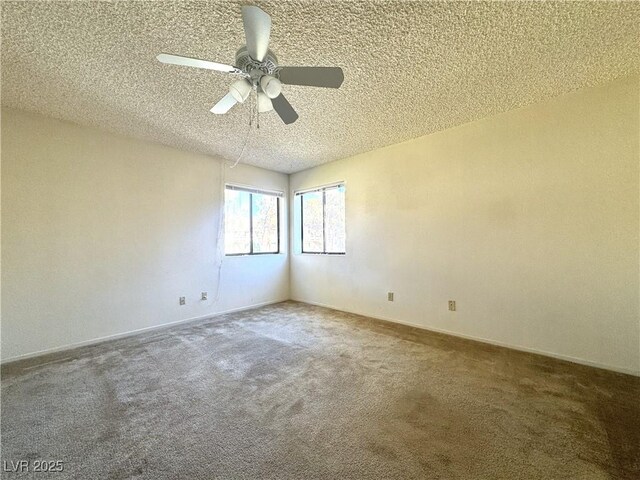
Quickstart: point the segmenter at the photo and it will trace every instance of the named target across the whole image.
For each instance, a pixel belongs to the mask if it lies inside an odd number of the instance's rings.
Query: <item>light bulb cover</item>
[[[230,86],[229,91],[234,98],[237,102],[242,103],[247,99],[250,93],[251,89],[251,85],[247,80],[242,79],[236,81]]]
[[[279,96],[282,89],[282,85],[279,79],[270,75],[264,75],[260,80],[260,85],[263,91],[269,98],[273,99]]]
[[[258,110],[261,113],[268,112],[274,109],[270,98],[263,92],[258,92],[257,100]]]

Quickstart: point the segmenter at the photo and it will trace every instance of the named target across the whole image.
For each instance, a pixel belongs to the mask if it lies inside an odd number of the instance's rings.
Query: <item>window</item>
[[[346,250],[345,219],[345,188],[344,183],[295,194],[300,198],[301,233],[302,253],[327,254],[344,254]]]
[[[231,185],[227,185],[225,191],[225,255],[274,254],[280,252],[280,231],[279,227],[280,219],[280,193],[260,191]]]

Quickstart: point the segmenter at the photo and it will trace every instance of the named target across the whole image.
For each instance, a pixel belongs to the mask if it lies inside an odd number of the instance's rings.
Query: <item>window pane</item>
[[[246,254],[250,253],[250,194],[247,192],[225,189],[225,254]]]
[[[325,190],[325,231],[326,253],[345,253],[346,249],[345,232],[345,204],[344,185],[338,187]]]
[[[318,192],[311,192],[300,195],[302,204],[302,252],[320,253],[324,251],[323,240],[323,216],[322,191]]]
[[[271,195],[253,194],[253,203],[252,207],[253,217],[253,253],[278,253],[278,198]]]

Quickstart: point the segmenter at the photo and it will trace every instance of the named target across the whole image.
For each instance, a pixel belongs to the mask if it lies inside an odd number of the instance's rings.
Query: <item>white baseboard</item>
[[[580,358],[493,340],[464,334],[443,329],[435,328],[382,316],[375,316],[365,313],[353,311],[327,304],[299,299],[290,299],[295,301],[332,309],[388,322],[405,325],[427,331],[435,332],[524,352],[537,354],[574,363],[613,371],[640,377],[640,371],[611,365]],[[277,300],[259,303],[218,312],[201,316],[189,318],[111,335],[96,338],[81,342],[74,343],[8,358],[2,359],[1,364],[27,359],[43,355],[95,344],[110,340],[123,338],[146,332],[167,328],[178,325],[212,318],[230,313],[252,309],[283,302],[288,299]]]
[[[332,309],[388,322],[411,326],[422,330],[435,332],[484,343],[519,351],[541,355],[570,362],[588,366],[617,372],[640,377],[640,371],[601,363],[585,359],[522,346],[464,334],[443,329],[425,326],[418,324],[381,316],[375,316],[365,313],[352,311],[326,304],[299,299],[291,299],[295,301]]]
[[[70,344],[20,355],[1,360],[0,364],[4,364],[20,360],[23,360],[44,355],[96,344],[106,341],[119,339],[150,331],[159,330],[182,324],[208,319],[230,313],[258,308],[264,306],[283,302],[288,299],[283,299],[259,303],[204,315],[151,326],[125,332],[99,337],[84,341]]]

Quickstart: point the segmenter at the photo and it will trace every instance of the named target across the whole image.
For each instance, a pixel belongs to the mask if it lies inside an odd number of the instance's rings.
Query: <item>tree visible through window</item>
[[[300,200],[302,249],[302,253],[337,254],[344,254],[346,250],[345,219],[345,190],[344,183],[298,194]]]
[[[257,191],[230,186],[225,189],[225,254],[230,255],[237,255],[275,253],[279,253],[279,197],[275,194]]]

